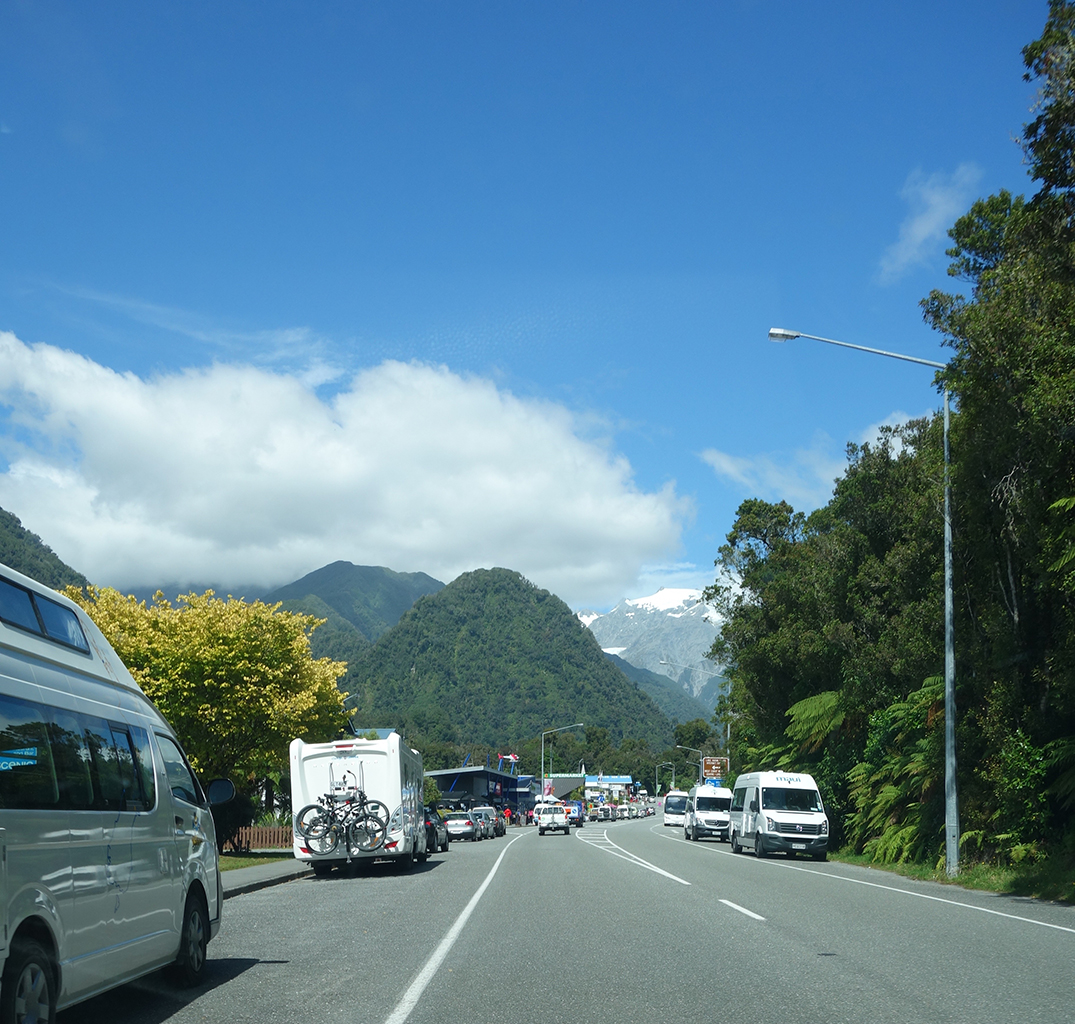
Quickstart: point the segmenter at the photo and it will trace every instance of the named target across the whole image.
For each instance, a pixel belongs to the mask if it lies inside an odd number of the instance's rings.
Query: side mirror
[[[750,810],[752,813],[756,813],[759,811],[759,807],[757,799],[753,799],[750,804]]]
[[[211,806],[215,806],[227,803],[234,798],[236,790],[233,783],[228,779],[214,779],[208,783],[207,790],[208,801]]]

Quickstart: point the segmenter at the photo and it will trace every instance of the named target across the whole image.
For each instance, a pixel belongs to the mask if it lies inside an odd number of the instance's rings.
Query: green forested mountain
[[[380,566],[357,566],[345,561],[336,561],[266,595],[263,599],[266,603],[283,602],[285,609],[316,614],[329,620],[325,625],[340,630],[346,622],[357,629],[367,641],[373,642],[394,625],[419,597],[439,591],[445,585],[424,573],[402,573]]]
[[[606,657],[643,691],[650,697],[665,716],[673,723],[685,723],[699,718],[708,719],[712,718],[715,704],[707,706],[703,700],[690,696],[679,683],[663,675],[633,665],[616,655],[606,653]]]
[[[5,510],[0,509],[0,562],[56,590],[68,585],[85,586],[88,582],[84,576],[65,564],[37,535],[25,529],[18,518]]]
[[[616,742],[624,737],[644,739],[659,750],[671,744],[672,726],[651,699],[609,662],[593,637],[562,600],[505,568],[467,572],[437,593],[420,598],[395,627],[361,655],[349,674],[351,693],[347,703],[355,709],[357,723],[364,726],[403,725],[412,741],[506,744],[538,735],[542,730],[578,722],[605,729]]]

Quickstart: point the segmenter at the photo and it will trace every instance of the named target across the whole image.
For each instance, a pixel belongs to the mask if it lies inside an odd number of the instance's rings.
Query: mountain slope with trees
[[[636,737],[660,749],[671,744],[672,727],[650,698],[608,661],[594,638],[562,600],[505,568],[465,573],[439,592],[420,598],[395,626],[361,656],[348,675],[353,689],[347,702],[359,727],[404,726],[412,742],[433,741],[456,743],[507,744],[537,736],[543,730],[577,722],[607,730],[612,741]]]
[[[61,590],[68,585],[85,586],[88,582],[84,576],[64,563],[37,535],[24,528],[19,518],[0,508],[0,562],[19,572],[36,580],[54,589]]]

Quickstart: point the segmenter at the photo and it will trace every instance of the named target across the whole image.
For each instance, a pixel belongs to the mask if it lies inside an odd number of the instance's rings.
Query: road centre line
[[[772,867],[812,874],[828,879],[847,882],[874,888],[992,915],[1047,928],[1075,934],[1075,927],[1064,926],[937,896],[917,892],[862,879],[858,879],[773,860],[763,861]],[[737,855],[728,850],[713,848],[714,853],[739,859],[742,855]],[[680,839],[673,835],[667,835],[662,837],[689,845],[686,840]]]
[[[766,919],[762,916],[755,913],[726,899],[719,899],[719,902],[753,919],[760,921],[765,921]]]
[[[401,998],[392,1012],[385,1020],[385,1024],[403,1024],[407,1019],[460,935],[463,928],[497,872],[510,846],[522,836],[518,835],[510,840],[497,859],[489,873]]]
[[[596,848],[661,875],[689,887],[691,883],[660,868],[620,847],[609,839],[606,830],[599,839],[595,841],[583,836],[576,830],[576,836],[579,840],[594,848]],[[603,840],[608,846],[598,844]]]

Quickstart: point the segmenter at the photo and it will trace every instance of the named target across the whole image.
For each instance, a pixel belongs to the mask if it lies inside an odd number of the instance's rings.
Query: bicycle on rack
[[[325,856],[336,850],[342,837],[349,856],[374,852],[383,846],[387,832],[389,813],[387,807],[379,801],[367,799],[364,789],[354,772],[348,770],[340,781],[334,780],[330,764],[330,791],[316,803],[304,806],[295,817],[295,829],[305,840],[310,851],[316,855]]]

